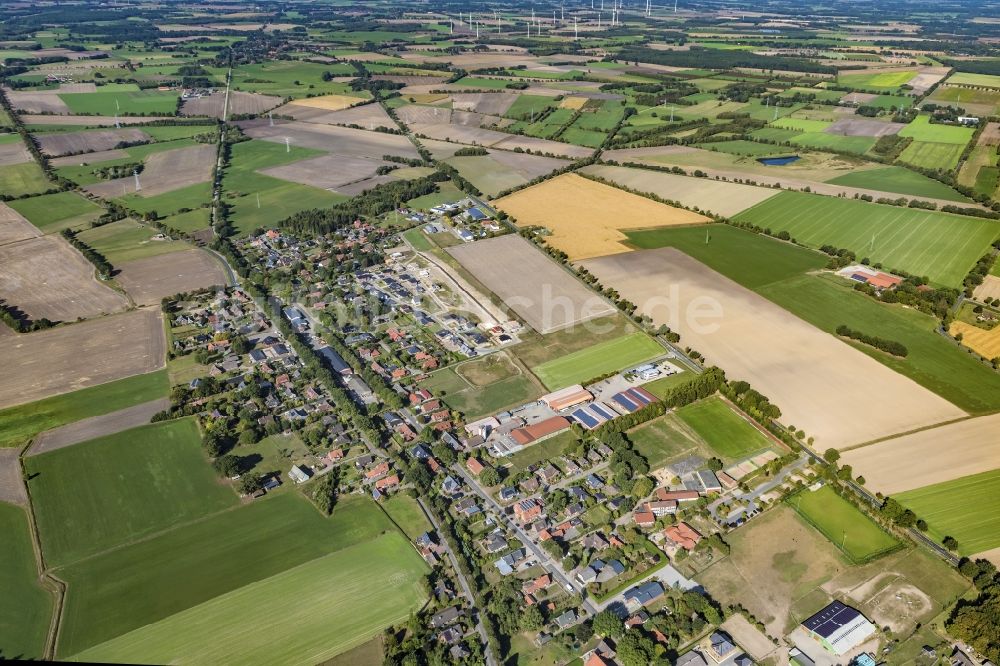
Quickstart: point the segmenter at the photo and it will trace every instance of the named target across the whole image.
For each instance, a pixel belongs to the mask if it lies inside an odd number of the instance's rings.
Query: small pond
[[[758,158],[758,162],[766,166],[784,166],[794,162],[800,159],[800,156],[796,155],[791,155],[789,156],[768,157]]]

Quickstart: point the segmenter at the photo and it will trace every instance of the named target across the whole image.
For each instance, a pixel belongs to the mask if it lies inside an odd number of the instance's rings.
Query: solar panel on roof
[[[640,405],[647,405],[653,401],[646,395],[645,395],[634,388],[631,388],[626,391],[627,395],[635,401]]]
[[[632,389],[636,394],[641,395],[645,397],[649,403],[655,402],[658,398],[654,395],[645,389],[641,387],[636,387]]]
[[[630,412],[636,411],[640,406],[632,399],[623,392],[613,396],[613,400]]]
[[[615,419],[615,414],[609,409],[603,405],[595,403],[590,406],[590,410],[593,412],[598,414],[607,420]]]
[[[579,409],[572,413],[574,419],[575,419],[590,429],[597,427],[598,421],[595,419],[583,409]]]

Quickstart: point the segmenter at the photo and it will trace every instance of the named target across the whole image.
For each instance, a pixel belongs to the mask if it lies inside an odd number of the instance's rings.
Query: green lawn
[[[816,133],[821,132],[831,125],[832,123],[828,121],[812,120],[797,118],[785,117],[773,122],[772,126],[784,129],[795,130],[803,132],[811,132]]]
[[[0,561],[4,562],[0,570],[0,589],[3,593],[0,597],[0,658],[13,659],[38,660],[42,659],[52,610],[52,596],[41,586],[26,513],[21,507],[0,502]]]
[[[201,182],[156,195],[144,196],[140,193],[129,193],[117,199],[131,209],[139,213],[145,213],[154,212],[161,217],[176,213],[185,208],[196,208],[210,202],[212,194],[212,182]]]
[[[876,204],[858,200],[836,198],[797,192],[783,192],[738,214],[734,219],[779,231],[787,231],[800,242],[816,247],[826,244],[855,251],[859,257],[869,257],[873,263],[880,262],[890,269],[896,268],[927,277],[936,284],[957,287],[969,270],[1000,232],[1000,223],[988,219],[966,217],[944,213]]]
[[[529,377],[522,374],[510,377],[482,387],[474,387],[460,377],[450,368],[444,368],[431,374],[421,385],[443,399],[447,406],[462,413],[467,419],[473,419],[492,414],[502,409],[518,405],[538,397],[541,393]]]
[[[180,522],[191,520],[237,504],[235,492],[219,482],[202,450],[200,433],[193,417],[143,426],[25,459],[40,538],[49,565],[61,566],[160,531]]]
[[[772,442],[734,411],[720,397],[711,397],[683,407],[676,412],[677,416],[695,432],[723,459],[738,459],[768,448]]]
[[[104,212],[101,207],[75,192],[67,191],[12,201],[8,204],[44,233],[54,233],[74,226],[86,224],[100,216]]]
[[[211,209],[206,207],[172,215],[162,220],[162,223],[168,228],[187,233],[192,233],[209,227],[211,223]]]
[[[664,377],[642,385],[645,390],[662,399],[670,389],[688,383],[697,377],[697,374],[686,370],[670,376]]]
[[[414,540],[426,532],[432,529],[432,526],[415,499],[405,492],[398,492],[383,503],[383,507],[390,517],[410,540]]]
[[[507,458],[503,462],[511,464],[515,471],[521,471],[532,465],[548,461],[561,455],[571,447],[575,447],[578,441],[573,431],[565,431],[544,440],[538,443],[530,444]]]
[[[341,498],[332,518],[326,518],[300,493],[287,493],[261,500],[162,532],[156,536],[58,570],[58,575],[69,584],[58,654],[63,659],[250,585],[351,546],[376,539],[381,533],[396,533],[393,525],[368,497],[356,496]],[[253,607],[254,618],[267,623],[276,620],[266,604]],[[396,600],[391,586],[382,592],[390,599]],[[278,590],[272,594],[273,603],[283,603]],[[354,597],[355,611],[367,602]],[[370,580],[365,579],[369,594],[373,588]],[[232,650],[239,646],[227,643]],[[411,547],[412,556],[420,560]],[[321,632],[329,640],[329,632]]]
[[[77,235],[78,239],[104,255],[106,259],[116,266],[132,260],[159,255],[190,248],[191,246],[180,240],[162,241],[150,239],[161,232],[155,228],[144,225],[127,218],[119,221],[82,231]]]
[[[0,192],[15,197],[32,194],[38,194],[56,186],[49,183],[40,167],[34,161],[0,167]]]
[[[108,413],[167,396],[169,389],[166,369],[135,376],[9,408],[0,411],[0,446],[18,446],[40,432],[86,418]]]
[[[663,354],[664,350],[659,343],[642,333],[633,333],[622,337],[600,343],[532,367],[532,371],[548,389],[555,390],[609,373],[624,369]]]
[[[179,94],[171,91],[144,90],[122,91],[108,91],[98,88],[98,92],[86,93],[65,93],[58,95],[74,114],[111,115],[118,113],[128,115],[175,115]]]
[[[939,541],[946,536],[952,536],[958,541],[960,554],[970,556],[1000,546],[1000,470],[994,470],[924,487],[896,495],[898,501],[928,522],[930,535]]]
[[[848,556],[853,562],[860,563],[865,562],[900,545],[896,539],[886,532],[851,503],[844,499],[828,486],[824,486],[816,491],[804,490],[788,500],[804,519],[815,527]]]
[[[418,228],[411,229],[402,234],[403,238],[411,244],[416,251],[427,251],[433,249],[434,245],[423,231],[421,227],[416,227]]]
[[[645,458],[653,470],[661,467],[670,460],[701,445],[701,441],[695,439],[676,414],[670,413],[661,418],[643,424],[628,433],[628,438],[633,444],[637,452]]]
[[[831,276],[806,275],[807,271],[821,268],[825,263],[824,255],[730,226],[712,226],[711,242],[705,245],[703,229],[662,230],[630,234],[633,244],[646,248],[669,246],[675,247],[733,280],[753,290],[799,317],[832,334],[840,323],[879,337],[900,341],[907,346],[909,353],[905,359],[890,356],[860,344],[856,348],[971,413],[987,413],[1000,409],[1000,376],[935,332],[937,319],[914,310],[881,303],[854,291],[849,284]]]
[[[832,184],[853,187],[873,189],[907,195],[941,199],[959,202],[969,202],[967,198],[945,184],[903,167],[890,166],[876,169],[850,172],[827,181]]]

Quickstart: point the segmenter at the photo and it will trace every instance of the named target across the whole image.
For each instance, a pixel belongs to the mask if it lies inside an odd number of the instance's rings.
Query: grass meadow
[[[0,192],[13,197],[19,197],[24,195],[37,194],[44,192],[54,186],[50,184],[41,168],[34,161],[0,167]]]
[[[659,343],[642,333],[634,333],[620,338],[596,344],[592,346],[533,367],[532,371],[548,389],[555,390],[629,367],[663,354],[664,350]]]
[[[8,205],[19,213],[44,233],[55,233],[67,228],[88,223],[103,213],[103,208],[74,192],[68,191],[11,201]]]
[[[433,527],[423,512],[417,500],[405,492],[400,492],[387,499],[382,505],[389,516],[410,540],[414,540]]]
[[[34,660],[43,658],[47,631],[52,610],[52,597],[38,582],[39,575],[31,538],[27,513],[20,507],[0,502],[0,557],[3,565],[0,569],[0,619],[0,658]]]
[[[112,223],[85,230],[78,234],[79,239],[102,254],[113,266],[133,260],[188,249],[192,246],[180,240],[150,240],[161,232],[157,229],[139,223],[131,219],[124,219]]]
[[[474,386],[461,377],[451,368],[444,368],[431,374],[421,385],[442,398],[451,409],[459,411],[468,419],[474,419],[537,398],[541,393],[540,389],[524,374],[515,375],[484,386]]]
[[[902,342],[909,350],[908,357],[900,359],[860,345],[856,348],[971,413],[988,413],[1000,409],[1000,376],[936,332],[937,319],[914,310],[878,302],[853,290],[851,285],[831,275],[811,275],[806,273],[821,269],[826,263],[826,255],[726,225],[713,225],[710,229],[710,242],[706,245],[704,229],[683,228],[629,233],[630,242],[639,248],[675,247],[729,278],[769,299],[804,320],[832,334],[840,324],[877,336]]]
[[[143,90],[102,91],[99,87],[98,92],[82,93],[65,93],[58,95],[74,114],[107,115],[121,114],[126,115],[174,115],[179,97],[178,93],[169,91]]]
[[[652,470],[663,466],[672,459],[692,450],[699,448],[702,443],[695,437],[675,413],[670,413],[661,418],[649,421],[628,432],[628,438],[633,444],[637,452],[647,460]]]
[[[898,159],[901,162],[915,166],[930,169],[954,169],[965,147],[961,144],[921,141],[914,141],[902,151]]]
[[[805,490],[792,497],[788,501],[806,521],[815,527],[849,557],[855,563],[866,562],[899,546],[899,542],[849,502],[841,497],[827,485],[815,491]]]
[[[25,466],[31,478],[29,483],[43,550],[50,565],[61,566],[152,534],[176,524],[236,505],[237,498],[234,492],[219,480],[202,452],[200,432],[193,417],[179,420],[160,422],[92,440],[25,459]]]
[[[926,197],[966,203],[970,200],[945,184],[903,167],[891,166],[869,170],[849,172],[831,179],[828,183],[850,187],[866,188],[919,197]]]
[[[705,441],[723,460],[735,460],[765,449],[771,445],[771,441],[761,433],[737,413],[719,397],[711,397],[704,400],[680,408],[677,412],[677,416]]]
[[[0,446],[18,446],[43,431],[93,416],[101,415],[167,396],[169,387],[166,369],[154,372],[130,377],[29,403],[0,410]]]
[[[789,233],[800,242],[815,247],[826,244],[853,250],[860,257],[868,257],[874,263],[928,277],[932,283],[954,287],[960,285],[966,274],[1000,232],[1000,223],[992,220],[965,217],[938,212],[875,204],[863,201],[821,196],[797,192],[783,192],[738,214],[735,220]]]
[[[905,492],[896,496],[897,500],[928,522],[930,535],[939,541],[946,536],[952,536],[958,541],[960,554],[968,556],[995,548],[1000,547],[1000,470],[993,470]]]

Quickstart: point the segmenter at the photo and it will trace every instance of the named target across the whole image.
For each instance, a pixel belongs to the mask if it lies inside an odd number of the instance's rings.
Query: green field
[[[202,450],[199,429],[193,417],[149,425],[26,458],[25,467],[31,477],[29,485],[43,549],[50,565],[61,566],[160,531],[180,522],[194,519],[235,505],[238,499],[233,491],[218,481]]]
[[[162,532],[151,539],[143,540],[60,569],[57,573],[69,586],[58,652],[60,658],[68,657],[227,594],[348,547],[377,539],[381,534],[397,532],[381,510],[366,496],[341,497],[332,519],[324,517],[299,493],[285,493]],[[244,610],[253,615],[243,620],[253,624],[250,632],[264,631],[275,618],[263,605]],[[414,605],[402,603],[392,585],[379,594],[409,611]],[[366,579],[368,596],[350,598],[354,611],[370,602],[371,582]],[[283,603],[278,592],[272,592],[272,602]],[[410,556],[422,564],[417,554],[408,545]],[[239,638],[233,638],[229,648],[238,649]],[[366,638],[344,634],[344,641]],[[409,579],[399,585],[404,595]],[[330,641],[330,632],[320,632]],[[364,580],[355,568],[353,574]]]
[[[629,233],[631,243],[641,248],[675,247],[731,279],[756,292],[808,322],[832,334],[840,323],[882,338],[901,341],[910,352],[905,359],[892,357],[863,345],[856,348],[971,413],[988,413],[1000,409],[1000,376],[936,332],[938,322],[935,318],[910,309],[880,303],[858,292],[839,278],[806,274],[825,266],[825,255],[730,226],[716,225],[711,227],[711,242],[706,245],[704,229],[683,228]]]
[[[864,188],[920,197],[926,197],[966,203],[970,200],[945,184],[903,167],[890,166],[868,170],[850,172],[827,181],[828,183],[850,187]]]
[[[405,492],[398,492],[383,503],[383,507],[389,516],[410,540],[414,540],[426,532],[432,529],[432,526],[420,507],[416,499]]]
[[[928,116],[920,115],[899,132],[899,136],[913,138],[914,141],[953,144],[963,146],[967,144],[974,134],[974,130],[968,127],[931,123]]]
[[[698,144],[699,148],[720,152],[739,155],[756,156],[765,156],[779,154],[787,152],[787,148],[752,141],[742,140],[731,140]],[[786,130],[772,130],[775,131],[786,132]],[[760,130],[763,132],[769,130]]]
[[[543,110],[560,104],[551,97],[539,95],[526,95],[519,95],[504,114],[505,117],[517,119],[523,116],[528,117],[533,113],[538,116]]]
[[[853,250],[859,258],[868,257],[874,263],[880,262],[890,269],[897,269],[928,277],[930,281],[940,285],[959,286],[969,270],[1000,232],[1000,222],[948,214],[796,192],[783,192],[738,214],[734,219],[779,231],[787,231],[800,242],[815,247],[826,244]]]
[[[180,213],[164,218],[161,222],[169,229],[175,229],[181,232],[188,233],[192,233],[209,227],[211,223],[211,208],[204,207],[195,209],[184,213]]]
[[[806,521],[815,527],[855,563],[866,562],[899,546],[899,542],[853,505],[844,499],[828,486],[824,486],[816,491],[803,490],[788,501]]]
[[[444,368],[431,374],[421,385],[443,400],[448,407],[461,413],[468,419],[474,419],[494,413],[502,409],[515,406],[538,397],[542,393],[527,376],[521,374],[506,378],[482,387],[473,386],[461,377],[451,368]]]
[[[994,470],[924,487],[898,494],[895,498],[929,524],[929,535],[939,541],[946,536],[952,536],[958,541],[960,555],[971,556],[1000,546],[1000,470]]]
[[[124,219],[116,222],[85,230],[78,234],[78,239],[104,255],[107,260],[116,266],[132,260],[159,255],[190,248],[191,246],[181,240],[155,241],[150,239],[161,232],[157,229],[141,224],[130,219]]]
[[[86,418],[108,413],[167,396],[169,389],[166,369],[155,372],[131,377],[17,406],[0,410],[0,446],[19,446],[40,432]]]
[[[806,132],[795,137],[790,141],[797,145],[818,150],[835,149],[859,154],[863,154],[874,146],[876,139],[862,136],[845,136],[820,132]]]
[[[628,432],[628,438],[632,443],[636,451],[648,461],[651,469],[658,469],[674,458],[700,447],[703,443],[693,437],[676,413],[670,413],[661,418],[649,421]]]
[[[964,149],[964,145],[960,144],[923,141],[914,141],[902,151],[898,159],[901,162],[915,166],[930,169],[943,169],[950,170],[956,167]]]
[[[427,567],[405,539],[397,531],[354,545],[244,587],[75,655],[74,659],[95,662],[130,662],[239,664],[244,663],[317,663],[370,640],[388,625],[402,623],[425,598],[420,581]]]
[[[600,343],[533,367],[532,371],[548,389],[554,390],[585,381],[638,364],[663,354],[664,350],[656,341],[641,333],[634,333],[620,338]]]
[[[3,593],[0,597],[0,659],[15,659],[34,660],[42,658],[52,610],[52,596],[38,583],[39,575],[26,512],[20,507],[0,502],[0,561],[4,562],[0,570],[0,589]]]
[[[962,72],[956,72],[946,80],[948,84],[966,85],[1000,89],[1000,76]]]
[[[510,464],[515,471],[525,470],[529,466],[543,462],[547,462],[561,455],[571,447],[575,446],[578,442],[576,435],[571,431],[565,431],[537,443],[530,444],[505,459],[505,462]]]
[[[100,216],[104,212],[101,207],[75,192],[60,192],[52,194],[11,201],[9,205],[45,233],[54,233],[63,229],[85,224]]]
[[[163,92],[154,90],[114,91],[105,91],[99,87],[98,92],[86,93],[65,93],[58,95],[74,114],[111,115],[117,113],[125,115],[175,115],[179,93],[170,91]]]
[[[871,89],[875,90],[896,89],[908,82],[918,73],[915,69],[895,72],[879,72],[856,74],[838,74],[837,83],[842,86],[866,90]]]
[[[820,133],[832,124],[831,122],[798,118],[785,117],[773,122],[771,126],[779,128],[804,132]]]
[[[696,403],[682,407],[677,412],[677,416],[705,441],[723,459],[739,459],[768,448],[772,442],[732,409],[720,397],[711,397]]]
[[[15,197],[32,194],[38,194],[55,187],[49,183],[40,167],[34,161],[0,167],[0,192]]]

